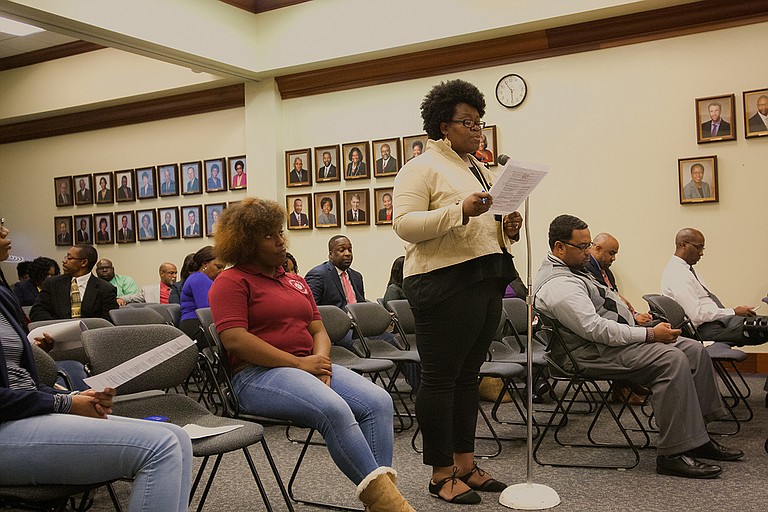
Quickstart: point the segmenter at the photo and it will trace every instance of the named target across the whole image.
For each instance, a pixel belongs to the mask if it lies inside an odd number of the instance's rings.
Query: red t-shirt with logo
[[[296,274],[286,273],[280,266],[274,276],[267,276],[250,265],[238,265],[221,272],[214,281],[209,292],[209,301],[214,322],[219,332],[232,328],[241,327],[275,347],[300,357],[313,354],[313,339],[308,329],[309,322],[321,319],[311,291],[305,280]],[[233,366],[237,366],[240,361],[231,361]]]

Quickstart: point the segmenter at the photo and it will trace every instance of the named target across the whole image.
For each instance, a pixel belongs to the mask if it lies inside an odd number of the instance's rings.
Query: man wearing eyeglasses
[[[672,298],[681,306],[701,335],[702,339],[721,342],[736,346],[761,344],[768,341],[768,330],[750,327],[758,322],[744,322],[749,319],[756,320],[756,307],[743,305],[727,309],[693,268],[704,254],[705,238],[701,232],[692,228],[684,228],[677,233],[675,240],[675,253],[670,259],[662,275],[661,282],[662,294]],[[768,321],[768,317],[758,317],[764,326]]]
[[[697,458],[716,460],[736,460],[744,456],[742,451],[725,447],[710,439],[706,429],[706,422],[726,418],[727,414],[714,379],[711,360],[700,342],[678,336],[682,332],[663,322],[651,327],[637,327],[629,309],[618,294],[584,270],[592,243],[587,223],[571,215],[561,215],[553,220],[549,229],[549,251],[534,281],[534,306],[546,316],[555,320],[561,325],[559,330],[566,347],[586,376],[613,380],[623,379],[649,387],[652,391],[650,400],[660,432],[657,443],[656,471],[660,474],[690,478],[715,478],[722,472],[721,466],[700,462]],[[563,347],[553,345],[550,357],[567,368],[573,366]]]
[[[70,248],[62,263],[63,275],[50,277],[44,281],[42,290],[30,312],[30,319],[34,321],[58,319],[101,317],[109,321],[109,310],[118,308],[116,290],[113,285],[94,276],[91,272],[98,259],[97,250],[91,245],[77,245]]]

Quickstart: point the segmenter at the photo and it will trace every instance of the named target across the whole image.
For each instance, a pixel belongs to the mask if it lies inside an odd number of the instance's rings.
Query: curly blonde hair
[[[233,265],[250,263],[256,259],[258,248],[254,240],[276,232],[285,224],[287,217],[286,210],[275,201],[257,198],[247,198],[224,210],[217,222],[214,234],[215,244],[215,252],[218,258]]]

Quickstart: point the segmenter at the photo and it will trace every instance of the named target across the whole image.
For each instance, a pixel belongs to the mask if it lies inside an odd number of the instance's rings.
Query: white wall
[[[657,291],[660,273],[673,250],[673,235],[684,226],[698,227],[707,237],[707,251],[699,267],[713,290],[728,304],[758,303],[768,288],[762,265],[768,244],[762,235],[768,139],[744,139],[741,91],[767,87],[766,76],[756,59],[768,36],[767,23],[463,73],[284,101],[276,106],[272,87],[250,88],[247,108],[186,118],[0,146],[0,205],[10,227],[16,229],[14,252],[27,256],[64,254],[53,247],[53,216],[61,213],[53,205],[52,177],[247,152],[250,170],[269,177],[263,187],[249,180],[249,194],[283,199],[283,150],[417,134],[422,131],[418,108],[425,93],[439,80],[460,77],[475,83],[485,93],[488,104],[485,120],[498,126],[500,150],[518,159],[551,164],[552,172],[532,196],[533,271],[546,253],[546,229],[553,216],[572,212],[589,223],[593,233],[609,231],[619,239],[622,248],[614,268],[622,291],[640,309],[642,293]],[[402,253],[402,243],[387,226],[339,228],[354,241],[355,267],[365,275],[368,298],[382,296],[392,260]],[[713,155],[719,156],[720,203],[680,206],[677,188],[677,158]],[[694,98],[736,93],[738,140],[697,146],[695,135]],[[143,282],[154,278],[156,266],[162,259],[178,260],[201,244],[180,241],[112,247],[103,251],[123,271]],[[290,232],[292,249],[303,272],[325,259],[327,239],[337,231],[316,229],[311,232]],[[510,71],[523,75],[529,84],[528,98],[520,108],[508,111],[495,103],[493,90],[499,78]],[[391,186],[393,179],[372,179],[369,183],[351,182],[347,188]],[[277,148],[253,140],[274,125]],[[519,270],[525,269],[524,244],[514,248]],[[211,194],[184,201],[184,205],[219,201]],[[312,191],[339,190],[343,183],[314,185]],[[259,151],[270,151],[264,165],[259,165]],[[303,187],[286,193],[305,193]]]

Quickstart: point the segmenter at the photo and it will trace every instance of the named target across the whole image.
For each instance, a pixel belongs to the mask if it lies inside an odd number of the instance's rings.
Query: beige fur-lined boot
[[[394,469],[382,466],[370,473],[357,487],[357,496],[365,505],[367,512],[416,512],[401,494],[395,485],[396,473]]]

